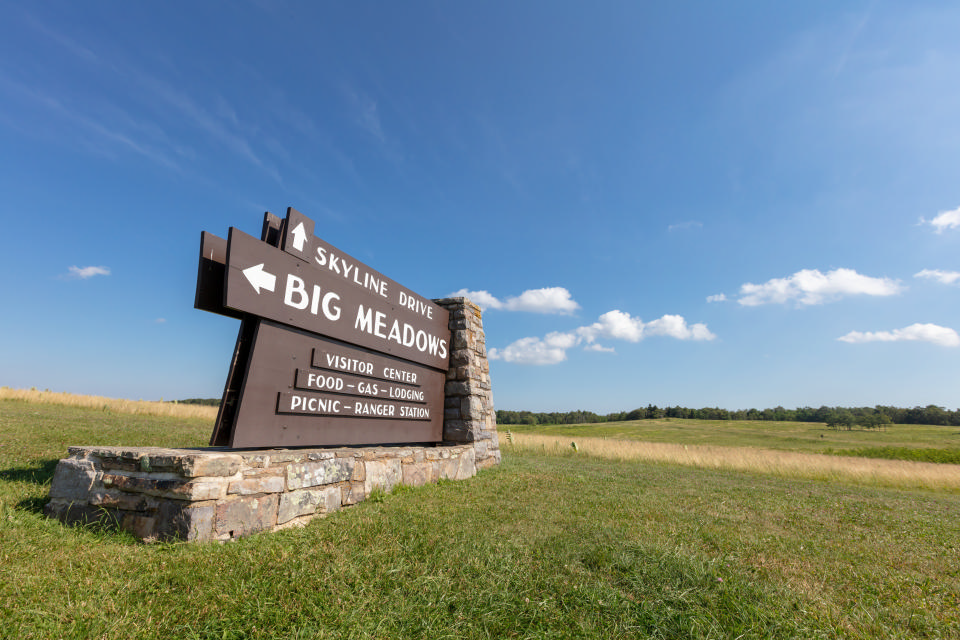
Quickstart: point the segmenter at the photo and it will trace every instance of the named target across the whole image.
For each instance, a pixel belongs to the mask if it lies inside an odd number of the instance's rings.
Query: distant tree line
[[[182,404],[194,405],[215,406],[219,406],[220,402],[220,398],[209,398],[205,399],[201,398],[190,398],[188,399],[176,400],[175,403]]]
[[[786,409],[781,406],[770,409],[729,410],[713,407],[694,409],[677,406],[660,408],[653,404],[627,412],[617,412],[601,415],[588,411],[553,412],[545,413],[503,410],[497,410],[497,423],[501,425],[574,424],[624,421],[665,418],[679,418],[713,420],[736,420],[820,422],[831,428],[848,430],[857,427],[869,429],[880,428],[890,424],[915,424],[953,426],[960,426],[960,409],[953,411],[934,405],[923,407],[904,408],[889,406],[862,407],[856,408],[830,407]]]

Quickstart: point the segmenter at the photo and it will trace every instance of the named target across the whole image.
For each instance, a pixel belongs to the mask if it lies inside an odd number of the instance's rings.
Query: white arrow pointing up
[[[292,230],[294,248],[298,251],[303,251],[307,236],[303,222],[301,222]]]
[[[275,291],[276,276],[267,272],[263,268],[265,263],[261,263],[243,270],[243,273],[259,295],[261,293],[261,289],[265,289],[271,292]]]

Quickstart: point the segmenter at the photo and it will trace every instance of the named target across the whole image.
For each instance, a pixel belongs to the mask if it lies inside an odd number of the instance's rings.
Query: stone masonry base
[[[259,532],[303,525],[312,519],[362,501],[378,488],[387,491],[400,484],[419,486],[442,479],[461,480],[476,475],[476,453],[472,443],[452,446],[419,446],[282,450],[170,449],[151,447],[71,447],[56,469],[45,514],[68,523],[102,523],[128,531],[141,540],[229,540]]]

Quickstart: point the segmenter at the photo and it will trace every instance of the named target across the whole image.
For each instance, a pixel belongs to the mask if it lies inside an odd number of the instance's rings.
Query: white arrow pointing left
[[[261,263],[243,270],[243,273],[259,295],[262,288],[272,292],[275,290],[276,276],[267,272],[263,268],[265,263]]]

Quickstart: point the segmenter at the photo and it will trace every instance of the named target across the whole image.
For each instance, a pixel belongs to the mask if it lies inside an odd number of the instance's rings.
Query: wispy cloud
[[[0,74],[0,89],[35,109],[42,109],[61,119],[68,125],[70,133],[86,148],[96,153],[111,155],[118,148],[136,153],[176,171],[181,170],[174,160],[155,145],[138,138],[134,133],[122,129],[145,131],[157,139],[156,131],[150,131],[151,127],[137,122],[123,111],[112,105],[99,105],[99,117],[85,115],[83,107],[75,104],[64,104],[61,98],[52,96],[40,90],[29,87],[10,77]],[[38,135],[49,136],[49,131],[35,131]],[[105,121],[102,113],[109,113],[109,121]],[[61,141],[71,136],[64,135],[56,138]],[[161,138],[160,143],[167,142]]]
[[[491,359],[520,364],[543,365],[557,364],[566,360],[568,350],[582,344],[586,351],[614,352],[613,348],[600,345],[599,339],[612,339],[635,343],[652,336],[672,337],[679,340],[708,341],[717,338],[704,324],[688,324],[681,315],[665,315],[658,319],[647,323],[620,310],[612,310],[600,316],[597,322],[568,332],[553,332],[542,338],[530,337],[520,339],[501,349],[489,349],[489,355]]]
[[[159,78],[138,71],[135,78],[157,98],[180,114],[189,123],[221,144],[228,150],[245,159],[265,172],[278,182],[283,182],[280,174],[275,168],[268,166],[254,150],[249,140],[242,133],[235,130],[240,124],[235,111],[223,98],[218,96],[215,109],[219,115],[212,115],[209,110],[196,102],[192,97]]]
[[[739,304],[746,306],[756,306],[766,304],[782,304],[792,301],[799,305],[817,305],[854,295],[888,296],[900,293],[904,289],[898,280],[883,277],[879,278],[862,275],[851,269],[839,268],[825,274],[817,270],[804,269],[786,278],[776,278],[762,284],[745,283],[741,286]]]
[[[606,347],[598,343],[594,343],[586,346],[584,348],[585,351],[590,351],[606,353],[616,353],[615,349],[611,347]]]
[[[935,228],[936,234],[941,234],[946,230],[960,227],[960,206],[956,209],[942,212],[929,221],[921,217],[920,224],[928,224]]]
[[[67,277],[71,279],[88,279],[95,276],[107,276],[111,274],[111,272],[109,268],[101,266],[89,266],[85,267],[71,266],[68,269]]]
[[[485,290],[479,291],[460,290],[451,294],[450,297],[466,297],[484,309],[489,309],[550,314],[570,314],[580,308],[579,304],[573,300],[569,291],[562,287],[550,287],[525,291],[518,296],[509,297],[504,300],[499,299]]]
[[[354,120],[359,126],[382,143],[386,140],[382,127],[378,109],[377,102],[367,95],[348,88],[346,94],[354,111]]]
[[[691,230],[695,229],[699,229],[703,227],[702,222],[696,221],[686,221],[676,224],[672,224],[668,226],[668,232],[681,231]]]
[[[52,45],[66,52],[77,62],[76,83],[47,83],[37,74],[22,77],[27,85],[20,92],[49,109],[54,110],[71,125],[71,134],[81,133],[81,143],[92,151],[112,155],[118,149],[135,152],[177,171],[181,169],[173,159],[185,155],[186,140],[195,141],[197,132],[211,139],[235,156],[243,158],[277,181],[282,183],[281,174],[252,147],[254,140],[264,141],[265,135],[261,129],[263,117],[256,126],[245,126],[235,108],[222,96],[208,92],[206,100],[177,88],[183,83],[169,81],[137,65],[133,57],[121,55],[102,42],[95,48],[82,41],[66,35],[31,16],[26,16],[25,22]],[[110,95],[104,91],[90,92],[87,87],[119,81],[124,85],[123,95]]]
[[[706,302],[722,302],[728,300],[725,294],[721,293],[719,294],[711,295],[706,298]]]
[[[41,34],[66,50],[76,57],[91,62],[99,62],[99,58],[96,53],[84,45],[58,31],[57,31],[42,23],[33,15],[24,13],[26,23]]]
[[[949,285],[957,283],[960,283],[960,272],[924,269],[913,276],[916,278],[922,278],[935,280],[943,284]]]
[[[960,335],[953,329],[933,324],[916,323],[907,327],[890,331],[868,332],[852,331],[837,340],[853,344],[858,344],[872,342],[890,342],[913,341],[928,342],[939,346],[950,347],[960,347]]]

